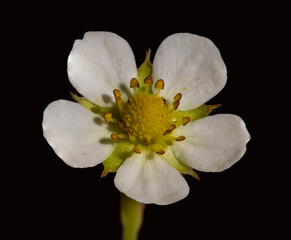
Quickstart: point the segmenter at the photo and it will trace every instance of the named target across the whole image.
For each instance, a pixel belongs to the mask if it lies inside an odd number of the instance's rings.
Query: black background
[[[112,3],[106,6],[87,5],[73,10],[56,6],[37,6],[37,11],[28,11],[22,14],[17,25],[10,29],[16,35],[10,38],[19,50],[12,54],[10,62],[18,64],[19,68],[10,72],[18,78],[17,110],[23,109],[24,113],[13,119],[20,123],[20,148],[14,148],[14,153],[18,155],[16,162],[12,161],[12,172],[6,180],[12,184],[5,184],[7,205],[6,225],[11,236],[18,235],[37,239],[62,237],[66,239],[74,237],[82,239],[120,239],[121,231],[119,219],[119,193],[113,184],[114,174],[110,174],[101,180],[102,165],[86,169],[75,169],[68,166],[56,155],[43,137],[41,124],[43,111],[50,102],[60,99],[72,100],[68,91],[76,92],[70,84],[66,70],[67,59],[75,39],[82,39],[86,31],[110,31],[116,33],[128,41],[135,55],[137,66],[143,62],[146,52],[150,47],[152,51],[151,61],[161,41],[169,35],[178,32],[189,32],[204,36],[212,40],[219,49],[228,69],[228,81],[224,89],[207,103],[223,105],[215,113],[232,113],[242,117],[252,137],[247,146],[247,151],[243,158],[228,170],[220,173],[207,173],[199,172],[200,182],[189,176],[185,176],[190,188],[190,195],[182,201],[167,206],[147,205],[144,218],[144,223],[139,239],[208,239],[217,238],[236,239],[240,237],[250,238],[268,236],[277,236],[282,232],[277,228],[278,218],[278,205],[274,203],[274,196],[278,196],[278,187],[275,182],[273,175],[277,168],[271,172],[267,169],[271,164],[272,153],[264,154],[270,146],[261,142],[266,139],[266,128],[269,122],[264,120],[268,114],[266,108],[273,106],[262,96],[270,84],[271,72],[262,77],[269,67],[268,58],[273,50],[269,48],[270,41],[264,41],[277,30],[270,7],[242,5],[230,5],[222,12],[218,6],[211,5],[199,6],[177,4],[173,7],[142,3],[134,8],[124,5],[118,6]]]

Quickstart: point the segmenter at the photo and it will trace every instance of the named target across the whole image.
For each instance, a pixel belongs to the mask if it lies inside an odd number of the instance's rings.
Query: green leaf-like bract
[[[150,53],[151,51],[149,50],[146,55],[145,61],[143,62],[137,70],[137,79],[139,83],[139,87],[137,93],[141,93],[144,92],[145,88],[144,79],[149,76],[151,76],[152,72],[152,63],[150,61]]]
[[[104,176],[111,172],[116,172],[119,167],[124,161],[127,158],[133,154],[133,152],[134,144],[128,141],[121,141],[117,143],[115,148],[108,158],[103,162],[104,170],[102,174],[102,176]]]
[[[191,110],[185,111],[175,111],[174,114],[173,114],[176,119],[181,119],[184,117],[190,117],[190,121],[194,121],[205,117],[208,116],[211,111],[216,108],[220,106],[220,104],[215,104],[217,105],[202,105],[199,107]]]

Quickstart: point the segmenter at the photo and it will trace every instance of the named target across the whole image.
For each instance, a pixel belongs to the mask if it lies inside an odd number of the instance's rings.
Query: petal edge
[[[162,78],[165,82],[165,92],[164,97],[171,102],[176,93],[181,93],[183,97],[179,108],[184,111],[198,107],[204,104],[222,90],[226,83],[227,76],[226,67],[219,51],[212,41],[207,38],[188,33],[177,33],[167,37],[161,44],[158,49],[154,58],[153,65],[153,77],[154,81]]]
[[[99,116],[91,112],[84,107],[77,103],[64,100],[59,100],[49,104],[45,110],[43,116],[43,133],[45,138],[58,156],[67,164],[70,166],[79,168],[92,167],[104,161],[114,148],[115,143],[106,142],[106,141],[101,140],[109,136],[110,139],[110,133],[105,123],[101,120]]]
[[[187,137],[183,142],[175,142],[173,146],[176,155],[184,164],[200,171],[209,172],[219,172],[227,169],[237,162],[244,154],[246,150],[246,145],[251,138],[243,120],[238,116],[230,114],[216,114],[218,115],[209,116],[187,124],[186,126],[178,128],[176,133]]]
[[[131,48],[126,40],[114,33],[108,32],[86,32],[82,40],[76,40],[70,53],[68,59],[68,72],[69,80],[76,89],[76,90],[93,103],[105,107],[111,106],[114,101],[112,95],[112,91],[117,88],[121,90],[123,94],[127,95],[129,90],[129,85],[131,78],[136,77],[137,73],[135,59]]]
[[[189,192],[189,187],[186,181],[180,173],[175,168],[171,166],[164,160],[154,155],[158,155],[153,153],[152,152],[151,157],[146,156],[145,153],[135,154],[131,157],[125,160],[125,162],[118,168],[114,181],[116,188],[125,194],[129,197],[146,204],[154,203],[160,205],[167,205],[181,200],[187,196]]]

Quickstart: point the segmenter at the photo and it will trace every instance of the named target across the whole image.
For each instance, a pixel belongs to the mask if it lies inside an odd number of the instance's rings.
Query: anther
[[[161,90],[164,89],[164,81],[161,79],[160,79],[156,82],[155,87],[157,90],[156,94],[154,95],[159,96]]]
[[[182,120],[182,125],[185,126],[190,120],[190,118],[188,117],[183,117]]]
[[[165,131],[163,135],[165,135],[171,133],[176,127],[176,125],[175,124],[171,124],[167,130]]]
[[[173,104],[173,108],[175,111],[178,107],[180,103],[180,101],[179,100],[175,100]]]
[[[137,88],[139,88],[139,84],[137,79],[136,78],[132,78],[130,82],[130,88],[133,88],[133,94],[135,95],[137,91]]]
[[[117,123],[117,124],[119,127],[119,128],[123,130],[125,128],[125,124],[121,121],[119,120]]]
[[[111,119],[112,115],[111,113],[106,113],[104,114],[104,118],[107,124],[108,123],[109,123]]]
[[[151,76],[149,76],[144,79],[144,83],[146,86],[144,93],[148,93],[150,89],[150,88],[153,84],[153,81]]]
[[[111,134],[111,136],[112,140],[116,141],[120,140],[120,137],[116,134],[112,133],[114,134]]]
[[[186,137],[184,136],[178,136],[180,137],[176,137],[175,140],[176,141],[182,141],[186,139]]]
[[[123,107],[122,102],[121,93],[118,89],[114,89],[113,92],[114,96],[116,100],[116,103],[119,108],[120,113],[124,112],[123,111]]]
[[[151,141],[148,137],[145,141],[145,145],[148,146],[149,146],[149,145]]]
[[[144,83],[150,86],[151,86],[153,85],[153,81],[151,76],[149,76],[144,79]]]
[[[138,80],[136,78],[132,78],[130,82],[130,88],[138,88],[139,86]]]
[[[156,153],[161,155],[165,154],[165,151],[162,149],[158,150],[157,149]]]
[[[182,96],[182,95],[183,94],[179,93],[175,95],[174,100],[178,101],[181,100]]]
[[[164,89],[164,81],[161,79],[160,79],[156,82],[155,87],[156,89],[160,89],[160,90]]]
[[[134,149],[133,149],[135,153],[140,154],[141,152],[141,151],[138,147],[134,147]]]
[[[104,116],[104,118],[106,122],[107,123],[111,122],[117,124],[118,122],[118,120],[114,118],[112,118],[112,114],[110,113],[105,113]]]
[[[112,133],[111,136],[111,137],[114,141],[118,141],[118,140],[127,138],[128,136],[128,135],[123,133],[119,134]]]
[[[121,97],[121,93],[118,89],[114,89],[113,92],[115,99],[118,99],[116,98]]]

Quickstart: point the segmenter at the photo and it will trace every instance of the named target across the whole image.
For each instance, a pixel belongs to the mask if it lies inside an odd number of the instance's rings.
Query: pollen
[[[163,134],[168,128],[171,122],[171,117],[167,107],[164,104],[163,98],[151,94],[145,93],[147,94],[134,95],[128,99],[127,103],[125,107],[122,115],[123,121],[130,132],[132,136],[136,137],[138,140],[146,145],[155,140],[158,136],[162,136]]]

